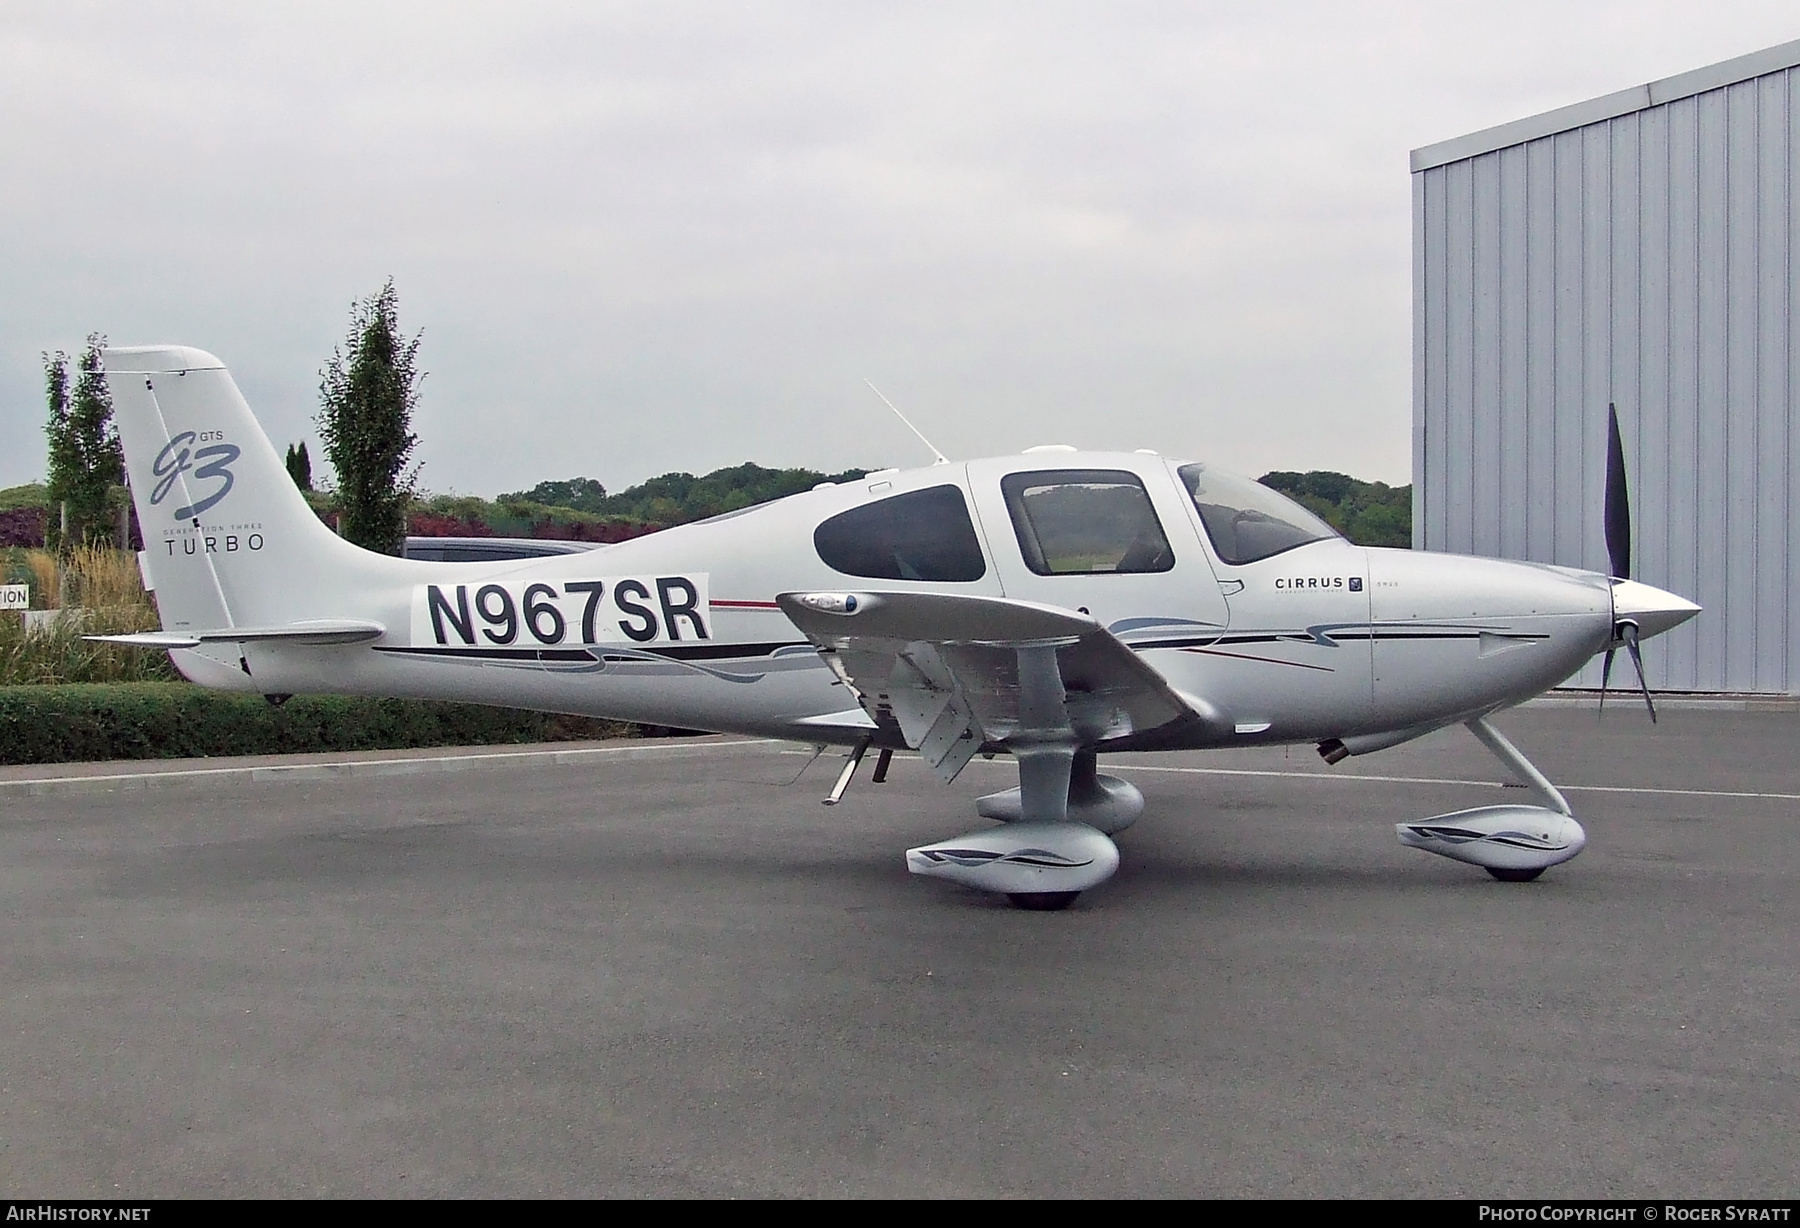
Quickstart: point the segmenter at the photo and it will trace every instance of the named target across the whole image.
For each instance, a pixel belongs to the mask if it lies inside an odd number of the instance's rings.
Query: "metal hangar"
[[[1800,40],[1412,151],[1415,546],[1607,570],[1602,523],[1609,404],[1617,404],[1634,521],[1634,577],[1701,602],[1706,613],[1660,640],[1645,662],[1653,688],[1695,691],[1800,693],[1800,441],[1795,435],[1800,345],[1793,309],[1800,286],[1800,219],[1793,188],[1800,166]],[[1599,667],[1590,665],[1576,682],[1597,686]]]

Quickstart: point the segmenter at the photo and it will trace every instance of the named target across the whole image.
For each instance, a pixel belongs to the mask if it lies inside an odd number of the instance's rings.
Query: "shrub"
[[[505,744],[632,736],[635,727],[618,722],[465,704],[331,696],[297,696],[276,707],[260,696],[211,691],[185,683],[142,682],[125,684],[0,687],[0,764],[23,764]]]
[[[22,507],[9,509],[0,509],[0,547],[37,547],[44,545],[47,520],[46,510],[39,507]]]

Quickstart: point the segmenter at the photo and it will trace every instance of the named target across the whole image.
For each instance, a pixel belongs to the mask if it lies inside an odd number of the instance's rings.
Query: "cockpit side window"
[[[1339,536],[1327,523],[1277,491],[1253,481],[1209,468],[1203,464],[1188,464],[1177,471],[1196,506],[1207,533],[1221,561],[1233,565],[1249,564],[1310,542]]]
[[[1038,575],[1167,572],[1176,560],[1140,478],[1130,472],[1107,470],[1058,470],[1015,473],[1004,476],[1000,483],[1025,563]]]
[[[823,562],[832,569],[848,575],[877,579],[942,582],[973,582],[985,576],[986,563],[961,489],[953,485],[941,485],[895,496],[849,510],[820,523],[814,534],[815,549]]]

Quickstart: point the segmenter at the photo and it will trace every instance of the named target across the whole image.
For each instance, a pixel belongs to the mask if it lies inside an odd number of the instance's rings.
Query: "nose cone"
[[[1690,619],[1702,609],[1699,605],[1671,593],[1635,581],[1615,578],[1611,582],[1615,623],[1630,620],[1638,625],[1640,639],[1648,638],[1669,630]]]

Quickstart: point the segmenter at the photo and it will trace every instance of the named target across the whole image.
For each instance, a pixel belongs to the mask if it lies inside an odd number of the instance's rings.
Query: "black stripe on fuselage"
[[[582,649],[488,647],[439,647],[375,646],[374,651],[396,655],[518,661],[591,662],[596,659],[587,651]]]
[[[1511,639],[1536,640],[1549,638],[1545,635],[1484,629],[1444,630],[1406,630],[1376,626],[1364,628],[1335,628],[1320,631],[1318,638],[1305,630],[1227,634],[1219,636],[1196,636],[1133,642],[1127,645],[1137,651],[1287,642],[1296,643],[1320,643],[1320,638],[1333,641],[1390,640],[1460,640],[1477,639],[1484,634],[1501,635]]]
[[[679,661],[753,659],[767,658],[782,648],[809,647],[805,640],[756,643],[664,643],[640,647],[600,645],[576,648],[444,646],[376,646],[375,651],[400,655],[458,659],[467,658],[494,660],[560,662],[592,662],[610,657],[616,660],[640,659],[635,654],[657,656]],[[613,650],[629,648],[634,657]]]
[[[1291,635],[1268,634],[1228,636],[1201,636],[1130,642],[1126,645],[1135,651],[1142,651],[1154,649],[1180,649],[1228,644],[1238,645],[1256,643],[1272,643],[1287,639],[1298,639],[1310,641],[1311,637],[1296,633]]]

